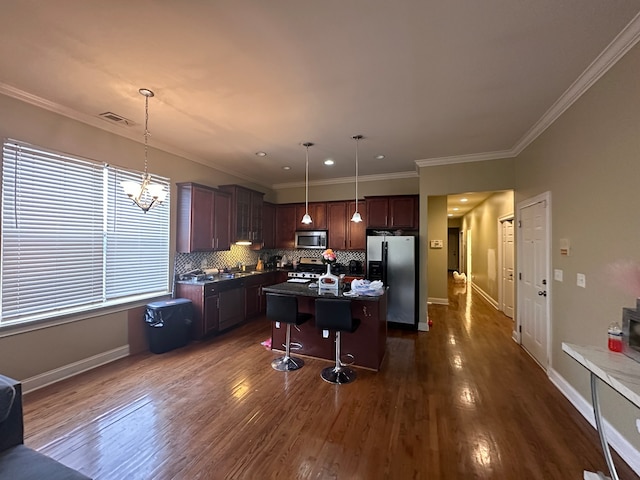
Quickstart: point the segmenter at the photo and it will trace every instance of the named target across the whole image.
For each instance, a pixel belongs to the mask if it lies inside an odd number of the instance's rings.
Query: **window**
[[[132,203],[121,190],[120,181],[140,179],[139,173],[49,151],[15,141],[5,141],[3,147],[2,192],[1,310],[0,325],[41,319],[129,301],[139,296],[169,293],[169,195],[163,204],[145,213]],[[169,180],[154,176],[154,182],[164,184],[169,191]]]

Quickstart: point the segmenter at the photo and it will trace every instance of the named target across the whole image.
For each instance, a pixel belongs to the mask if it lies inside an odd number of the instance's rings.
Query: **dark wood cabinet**
[[[232,242],[249,242],[261,246],[263,239],[262,223],[263,193],[237,185],[223,185],[218,188],[231,194],[231,222]]]
[[[276,231],[275,235],[276,239],[276,248],[287,249],[294,249],[295,245],[295,232],[299,220],[296,219],[296,204],[284,204],[276,206]]]
[[[276,205],[264,201],[262,212],[263,212],[262,219],[263,243],[263,248],[268,249],[276,248]]]
[[[278,283],[279,272],[268,272],[266,273],[245,278],[245,318],[251,318],[266,313],[266,298],[262,291],[263,287],[277,283]]]
[[[209,187],[192,183],[181,183],[177,185],[178,191],[178,204],[176,244],[177,251],[181,253],[187,253],[203,251],[230,250],[230,198],[229,194]]]
[[[208,335],[219,332],[219,298],[216,284],[210,283],[205,284],[201,283],[176,283],[176,294],[177,298],[186,298],[192,301],[193,307],[192,337],[198,341]]]
[[[418,222],[418,214],[419,204],[417,195],[399,195],[397,196],[375,197],[366,197],[365,202],[367,211],[366,220],[367,227],[374,228],[399,228],[416,229],[419,227]]]
[[[338,202],[327,202],[328,232],[328,243],[329,247],[341,250],[364,250],[366,247],[366,230],[365,221],[358,223],[352,222],[351,218],[355,210],[355,201],[340,201]],[[364,201],[358,201],[358,208],[363,219],[366,219],[366,206]]]
[[[313,202],[308,204],[308,212],[312,219],[312,224],[307,224],[300,223],[307,210],[305,204],[296,204],[296,219],[297,221],[296,230],[327,230],[327,204],[324,202]]]
[[[328,247],[329,247],[335,250],[345,250],[347,247],[347,202],[342,201],[338,202],[327,202],[328,232]]]
[[[347,250],[366,250],[366,227],[367,209],[366,202],[358,200],[358,210],[363,220],[362,222],[356,223],[350,220],[356,208],[355,205],[355,201],[351,201],[347,203]]]

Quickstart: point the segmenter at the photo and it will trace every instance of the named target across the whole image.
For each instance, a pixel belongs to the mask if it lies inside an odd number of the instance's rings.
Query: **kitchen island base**
[[[341,350],[344,355],[353,356],[353,365],[377,371],[381,368],[386,349],[387,327],[387,293],[377,297],[346,297],[342,295],[320,294],[304,285],[284,283],[262,288],[264,292],[287,294],[298,296],[298,308],[300,313],[309,313],[315,316],[315,298],[341,298],[350,299],[352,317],[360,320],[360,325],[355,333],[342,333],[341,338]],[[300,355],[335,361],[335,336],[332,331],[326,338],[316,326],[314,317],[311,320],[291,330],[291,343],[301,345],[293,353]],[[286,336],[286,326],[280,324],[278,329],[274,321],[271,326],[272,334],[271,339],[272,351],[284,351]]]

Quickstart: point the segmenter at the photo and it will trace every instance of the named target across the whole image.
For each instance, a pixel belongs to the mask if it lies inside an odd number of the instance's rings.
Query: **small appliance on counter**
[[[349,263],[348,269],[348,273],[351,275],[361,275],[364,273],[363,268],[363,264],[361,261],[355,260],[351,260]]]

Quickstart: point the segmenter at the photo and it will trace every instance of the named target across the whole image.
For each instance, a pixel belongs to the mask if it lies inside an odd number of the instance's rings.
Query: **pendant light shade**
[[[308,179],[309,163],[309,155],[308,153],[309,147],[313,146],[314,144],[310,142],[307,142],[302,144],[306,149],[306,164],[305,187],[305,213],[301,221],[302,224],[308,225],[312,223],[312,219],[308,212],[308,199],[309,183]]]
[[[151,176],[148,172],[148,138],[149,134],[148,125],[148,106],[149,98],[155,96],[152,90],[141,88],[138,92],[145,97],[145,115],[144,138],[144,171],[140,182],[129,181],[121,182],[121,185],[126,195],[145,213],[153,207],[160,205],[165,198],[167,193],[164,189],[163,185],[151,183]]]
[[[355,211],[352,216],[351,221],[355,223],[359,223],[362,222],[362,218],[358,210],[358,170],[359,164],[358,166],[359,161],[358,156],[358,142],[364,137],[361,135],[355,135],[351,137],[356,141],[355,171]]]

